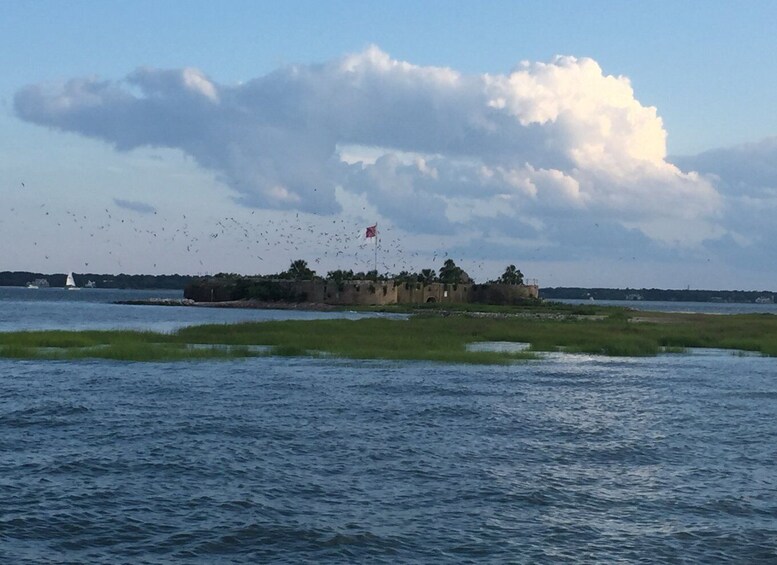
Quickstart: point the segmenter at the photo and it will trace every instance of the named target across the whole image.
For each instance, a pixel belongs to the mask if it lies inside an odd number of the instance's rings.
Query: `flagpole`
[[[379,235],[378,234],[377,223],[372,226],[368,226],[365,234],[366,238],[375,238],[375,248],[374,252],[375,254],[374,265],[374,269],[377,276],[378,264],[378,245],[379,247],[378,239]]]

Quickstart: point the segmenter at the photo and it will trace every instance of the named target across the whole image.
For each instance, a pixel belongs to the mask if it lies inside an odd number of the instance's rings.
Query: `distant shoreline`
[[[635,302],[693,302],[716,303],[777,303],[777,292],[764,290],[760,291],[685,289],[671,289],[595,288],[573,287],[540,288],[540,298],[544,300],[611,300]]]

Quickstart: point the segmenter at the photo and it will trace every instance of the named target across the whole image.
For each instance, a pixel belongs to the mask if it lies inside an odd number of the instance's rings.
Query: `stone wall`
[[[406,283],[398,282],[397,303],[404,304],[443,303],[463,303],[470,302],[472,284],[465,284],[421,283]]]
[[[238,279],[209,279],[195,282],[186,287],[184,297],[199,302],[214,302],[253,299],[270,302],[311,302],[338,305],[378,305],[401,304],[453,303],[516,304],[532,298],[538,298],[538,287],[534,285],[410,283],[391,280],[387,281],[352,280],[339,283],[321,280],[303,281],[254,279],[249,277]]]
[[[367,280],[351,280],[338,284],[333,281],[321,281],[314,283],[320,291],[315,295],[321,299],[315,300],[324,303],[340,305],[384,305],[397,303],[397,288],[392,281],[381,281],[375,282]]]
[[[470,302],[486,304],[519,304],[529,299],[538,299],[539,295],[539,290],[537,285],[520,285],[498,284],[484,284],[482,285],[474,285],[470,298]]]

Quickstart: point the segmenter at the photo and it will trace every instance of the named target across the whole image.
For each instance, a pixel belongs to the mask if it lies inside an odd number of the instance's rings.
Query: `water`
[[[62,288],[32,289],[13,287],[0,287],[0,331],[37,330],[133,329],[169,332],[184,326],[198,324],[291,319],[340,318],[356,319],[367,316],[402,317],[397,315],[348,312],[313,312],[290,310],[274,310],[133,305],[114,304],[115,301],[137,300],[153,298],[183,298],[182,292],[173,290],[144,290],[82,289],[78,291],[68,291]]]
[[[0,360],[0,562],[5,563],[474,563],[643,562],[672,563],[777,563],[777,360],[711,351],[696,354],[642,359],[616,359],[577,355],[553,355],[544,360],[503,367],[476,367],[427,363],[262,358],[224,362],[134,363],[103,361],[51,362]],[[117,309],[114,323],[121,327],[124,309]],[[154,319],[156,307],[142,307]]]

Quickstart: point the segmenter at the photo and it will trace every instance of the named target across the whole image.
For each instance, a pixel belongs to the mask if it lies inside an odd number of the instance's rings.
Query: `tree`
[[[345,281],[354,280],[355,276],[352,270],[344,271],[346,270],[337,269],[339,270],[329,271],[327,274],[326,279],[335,283],[339,291],[343,291],[345,287]]]
[[[426,284],[430,284],[437,281],[436,271],[433,269],[422,269],[419,275],[419,282]]]
[[[299,259],[292,262],[287,272],[288,277],[294,280],[312,280],[315,276],[315,272],[308,267],[306,260]]]
[[[464,272],[460,267],[456,266],[454,261],[451,259],[447,259],[444,264],[440,269],[439,274],[439,281],[446,284],[458,284],[463,282]]]
[[[503,283],[501,284],[519,285],[523,284],[523,275],[520,270],[517,269],[516,266],[511,264],[507,267],[505,271],[501,276],[498,282]]]
[[[337,270],[329,271],[326,276],[326,280],[331,280],[338,284],[344,281],[348,280],[352,280],[355,278],[354,274],[352,270],[343,270],[339,269]]]

